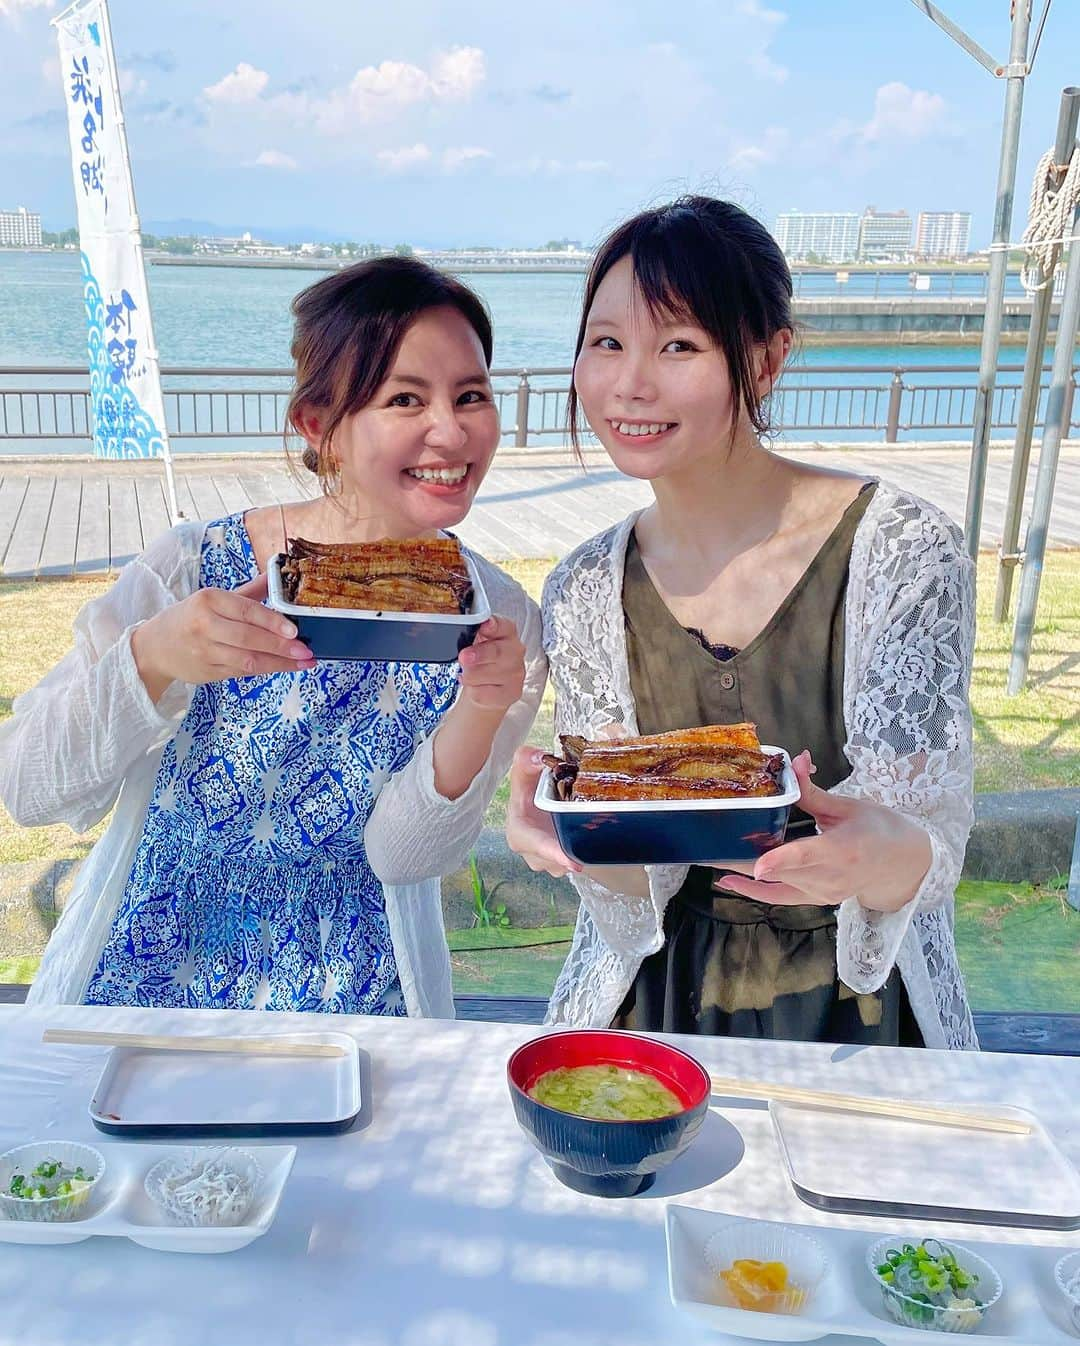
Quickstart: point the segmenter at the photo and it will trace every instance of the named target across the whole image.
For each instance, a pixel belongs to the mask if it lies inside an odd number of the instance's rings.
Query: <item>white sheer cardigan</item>
[[[15,821],[28,826],[64,822],[83,832],[116,807],[108,828],[81,866],[63,914],[49,942],[28,999],[40,1003],[80,1003],[118,911],[165,746],[187,712],[194,688],[174,681],[155,706],[136,671],[130,643],[134,627],[197,590],[206,523],[186,521],[165,534],[123,569],[109,592],[85,605],[75,621],[75,646],[38,685],[15,700],[12,717],[0,727],[0,798]],[[383,885],[391,937],[408,1014],[453,1018],[450,964],[442,916],[439,877],[462,865],[481,828],[484,811],[530,727],[547,681],[539,611],[517,583],[484,558],[472,553],[494,612],[514,620],[526,649],[526,678],[522,696],[505,715],[488,760],[465,793],[451,802],[437,793],[431,748],[438,730],[420,742],[410,762],[383,784],[363,834],[368,860]]]
[[[876,991],[898,965],[925,1042],[929,1048],[978,1048],[956,954],[953,933],[953,901],[973,816],[972,726],[968,695],[974,634],[973,567],[956,527],[940,510],[917,497],[880,482],[854,537],[846,599],[843,709],[847,735],[844,752],[852,771],[832,792],[876,800],[918,821],[928,832],[933,859],[916,897],[896,913],[880,914],[862,907],[853,894],[838,907],[838,975],[857,994]],[[577,548],[548,578],[543,599],[544,640],[556,696],[556,732],[590,735],[618,723],[637,733],[621,603],[625,552],[636,514]],[[649,865],[649,898],[611,892],[583,875],[572,877],[581,901],[572,947],[554,990],[547,1021],[601,1027],[613,1019],[644,957],[662,947],[665,906],[685,881],[686,866]]]

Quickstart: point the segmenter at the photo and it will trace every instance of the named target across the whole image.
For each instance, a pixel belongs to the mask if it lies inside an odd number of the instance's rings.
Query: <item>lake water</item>
[[[148,265],[147,273],[161,363],[167,365],[286,367],[291,328],[289,305],[295,293],[318,280],[323,273],[294,270]],[[0,251],[0,365],[85,363],[85,327],[78,256],[74,253],[41,254]],[[584,277],[575,274],[474,274],[463,277],[486,301],[494,319],[496,368],[570,366]],[[961,364],[978,367],[977,346],[937,346],[920,350],[906,345],[806,346],[801,359],[807,364],[868,364],[889,366],[899,363]],[[1005,355],[1010,362],[1023,359],[1018,349]],[[898,277],[895,282],[906,289],[906,278]],[[962,277],[964,283],[976,283],[975,277]]]
[[[783,379],[776,409],[782,439],[825,438],[836,441],[883,438],[890,373],[893,366],[960,366],[948,373],[907,373],[901,438],[967,438],[980,351],[976,345],[805,344]],[[162,366],[261,369],[288,367],[292,297],[327,273],[304,270],[150,265],[147,275]],[[4,373],[2,366],[68,366],[86,369],[85,324],[78,253],[0,252],[0,391],[31,387],[77,388],[86,381]],[[570,368],[584,278],[580,275],[490,273],[464,277],[488,304],[495,322],[495,369]],[[274,431],[259,438],[185,438],[198,421],[191,399],[171,393],[224,386],[219,378],[186,375],[166,379],[167,409],[175,451],[266,449],[278,441],[283,400],[269,404],[258,424]],[[546,443],[560,441],[565,423],[565,377],[532,379],[533,386],[552,389],[544,404],[530,407],[530,428],[549,427]],[[882,294],[911,292],[907,272],[863,277],[853,273],[849,285],[838,291],[832,276],[802,275],[804,291],[865,292],[876,283]],[[86,452],[86,437],[45,440],[0,438],[0,452]],[[1004,423],[1014,409],[1019,373],[1000,375],[997,404]],[[516,412],[513,379],[502,379],[500,412],[506,437],[512,438]],[[933,289],[978,292],[984,284],[979,276],[933,277]],[[1020,366],[1024,350],[1016,346],[1002,348],[1001,364]],[[868,365],[863,373],[822,374],[829,365]],[[282,393],[287,379],[244,383]],[[951,385],[953,392],[920,394],[919,385]],[[30,421],[15,422],[13,409],[7,423],[15,435]]]

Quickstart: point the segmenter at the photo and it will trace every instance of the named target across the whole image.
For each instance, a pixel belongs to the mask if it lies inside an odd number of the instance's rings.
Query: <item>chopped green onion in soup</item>
[[[541,1075],[527,1092],[536,1101],[562,1111],[598,1120],[631,1121],[656,1119],[682,1112],[685,1106],[677,1095],[652,1075],[624,1067],[606,1064],[557,1068]]]

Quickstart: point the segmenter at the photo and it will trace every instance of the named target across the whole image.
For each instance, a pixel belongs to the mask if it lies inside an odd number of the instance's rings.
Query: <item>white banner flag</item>
[[[106,0],[79,0],[53,21],[57,30],[74,176],[88,334],[90,383],[95,457],[118,458],[169,456],[159,373],[126,140]]]

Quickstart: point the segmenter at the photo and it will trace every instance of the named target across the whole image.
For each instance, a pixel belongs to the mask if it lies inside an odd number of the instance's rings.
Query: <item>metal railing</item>
[[[771,420],[783,436],[850,439],[882,436],[885,443],[896,443],[906,431],[933,438],[963,438],[970,430],[974,413],[976,369],[970,365],[800,365],[788,370],[772,398]],[[265,448],[280,444],[291,378],[289,369],[167,367],[162,370],[165,415],[170,437],[178,450],[228,451],[238,448]],[[85,451],[91,434],[91,413],[86,370],[69,366],[0,366],[0,454]],[[504,442],[521,447],[548,439],[566,437],[566,403],[571,371],[567,368],[493,370],[492,379]],[[1003,363],[999,368],[992,410],[992,427],[1001,432],[1016,428],[1023,366]],[[1078,367],[1074,367],[1066,419],[1070,432],[1078,428],[1074,391]],[[1041,390],[1038,423],[1043,419],[1048,377]]]

